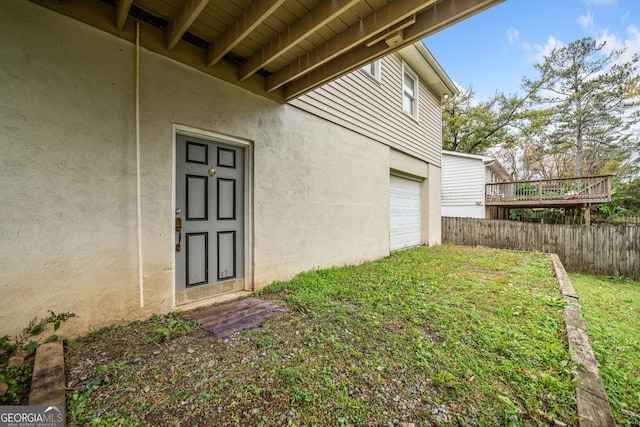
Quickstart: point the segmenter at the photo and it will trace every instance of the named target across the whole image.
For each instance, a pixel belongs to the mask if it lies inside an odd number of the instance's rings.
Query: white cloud
[[[557,39],[552,36],[549,36],[545,45],[535,44],[531,45],[527,43],[522,44],[524,48],[527,62],[535,64],[536,63],[541,63],[544,57],[549,55],[554,48],[564,46],[564,43]]]
[[[634,25],[630,25],[627,29],[628,35],[629,33],[630,38],[626,40],[625,44],[629,49],[632,54],[636,53],[640,55],[640,29]]]
[[[509,44],[513,44],[519,37],[519,31],[513,27],[509,27],[506,32],[507,38],[508,38]]]
[[[640,56],[640,27],[633,25],[629,25],[626,29],[626,34],[622,37],[608,31],[608,29],[600,30],[598,35],[592,36],[598,44],[605,42],[603,50],[607,55],[614,49],[618,50],[626,49],[624,55],[620,58],[620,62],[629,62],[635,54]],[[550,35],[544,45],[523,43],[523,47],[526,61],[531,64],[537,64],[541,63],[544,57],[549,55],[554,48],[566,46],[566,44]]]
[[[602,5],[615,4],[616,0],[582,0],[584,4],[585,3],[591,5],[595,5],[597,6]]]
[[[595,39],[599,42],[607,42],[603,48],[606,53],[610,53],[614,49],[622,49],[626,48],[626,52],[621,59],[622,62],[626,62],[630,61],[634,54],[640,55],[640,29],[634,25],[629,25],[627,28],[627,35],[624,39],[608,32],[608,30],[604,30],[601,35]]]
[[[599,44],[603,42],[605,43],[604,50],[605,52],[610,53],[614,49],[620,49],[624,47],[624,43],[621,38],[618,37],[614,34],[609,33],[608,30],[604,30],[601,35],[596,38],[596,40]]]
[[[583,28],[587,30],[591,30],[593,29],[594,21],[593,15],[590,11],[585,15],[579,16],[577,21]]]

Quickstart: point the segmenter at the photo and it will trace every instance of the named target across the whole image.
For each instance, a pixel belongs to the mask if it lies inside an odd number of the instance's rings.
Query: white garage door
[[[421,244],[420,194],[420,182],[394,176],[390,176],[390,249],[395,250],[413,246],[417,246]]]

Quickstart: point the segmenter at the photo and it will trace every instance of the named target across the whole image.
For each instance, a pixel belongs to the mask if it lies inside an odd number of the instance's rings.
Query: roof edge
[[[482,161],[485,167],[489,168],[493,171],[500,177],[504,180],[511,180],[511,176],[500,162],[494,157],[460,152],[451,151],[447,150],[441,150],[443,155],[448,155]]]
[[[398,51],[400,55],[427,84],[437,94],[442,98],[451,97],[461,93],[457,87],[422,41],[419,41],[403,48]]]
[[[491,161],[495,159],[492,157],[462,152],[452,151],[446,150],[442,150],[442,154],[444,154],[462,157],[480,160],[484,162]]]

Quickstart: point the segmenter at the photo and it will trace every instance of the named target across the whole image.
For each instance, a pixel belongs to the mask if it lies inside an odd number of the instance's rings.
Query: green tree
[[[498,144],[507,138],[510,128],[518,119],[520,110],[523,105],[524,100],[515,96],[506,96],[500,93],[487,102],[482,102],[475,99],[473,90],[470,88],[443,104],[442,118],[443,122],[443,149],[453,151],[475,154],[482,154],[490,147]]]
[[[623,203],[623,207],[631,213],[640,214],[640,178],[636,178],[635,180],[619,184],[619,194],[625,197]]]
[[[504,136],[504,129],[498,129],[494,124],[497,119],[492,107],[492,102],[481,102],[475,99],[473,89],[469,88],[443,104],[442,115],[443,149],[451,151],[462,152],[477,154],[492,145],[493,140],[498,141]]]
[[[598,43],[590,37],[574,41],[567,46],[556,47],[535,66],[540,76],[535,80],[523,78],[523,88],[531,93],[532,106],[549,112],[545,129],[548,152],[563,153],[573,159],[574,177],[601,173],[610,160],[623,158],[625,163],[633,161],[633,154],[638,152],[639,138],[633,127],[640,122],[638,63],[640,59],[637,55],[623,63],[625,50],[612,49],[607,53],[604,42]]]
[[[538,86],[534,86],[523,97],[498,93],[488,101],[484,102],[474,99],[474,93],[472,88],[465,90],[459,95],[445,102],[442,107],[443,149],[453,151],[475,154],[484,154],[488,149],[513,138],[520,128],[533,128],[541,120],[536,116],[545,115],[539,111],[526,109],[527,103]]]

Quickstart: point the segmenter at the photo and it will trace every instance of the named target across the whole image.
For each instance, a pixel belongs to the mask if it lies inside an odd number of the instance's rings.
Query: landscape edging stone
[[[589,341],[585,325],[580,311],[579,298],[573,287],[561,261],[556,254],[550,254],[562,296],[566,303],[563,313],[568,343],[572,359],[579,367],[574,373],[574,379],[579,381],[576,392],[578,419],[579,427],[615,427],[616,425],[613,415],[599,371],[594,353]]]

